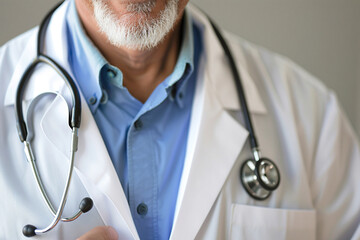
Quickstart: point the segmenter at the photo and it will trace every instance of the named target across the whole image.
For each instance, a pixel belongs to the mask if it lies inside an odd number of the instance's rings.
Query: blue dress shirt
[[[178,58],[172,74],[159,84],[144,104],[133,97],[123,84],[123,76],[121,70],[109,64],[85,33],[76,10],[75,1],[72,0],[67,15],[67,27],[69,50],[69,61],[80,91],[86,100],[101,133],[114,166],[124,189],[137,230],[141,239],[168,239],[171,233],[177,197],[186,151],[189,126],[197,73],[199,57],[202,51],[201,31],[193,24],[188,12],[184,16],[181,47]]]

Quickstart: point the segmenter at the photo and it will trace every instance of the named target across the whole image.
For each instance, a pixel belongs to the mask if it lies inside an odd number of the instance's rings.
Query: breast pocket
[[[316,212],[313,210],[298,210],[280,209],[260,207],[236,204],[232,204],[232,214],[230,234],[230,239],[278,239],[289,239],[294,240],[299,239],[303,240],[304,239],[310,240],[316,238]]]

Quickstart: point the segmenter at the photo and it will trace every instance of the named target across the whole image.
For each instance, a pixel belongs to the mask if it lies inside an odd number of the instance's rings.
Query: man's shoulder
[[[316,88],[321,91],[328,91],[327,87],[318,79],[292,60],[285,56],[270,50],[264,47],[248,41],[236,35],[230,33],[226,33],[227,38],[234,50],[236,60],[237,59],[246,65],[248,70],[252,71],[252,68],[263,73],[267,73],[267,80],[275,81],[284,81],[288,84],[298,84],[295,82],[301,81],[301,84],[303,84]]]
[[[24,52],[29,41],[36,33],[38,28],[36,27],[23,33],[9,41],[0,47],[0,83],[3,88],[7,88],[6,86],[8,85],[14,73],[16,67],[24,53]],[[3,91],[2,89],[1,95]]]
[[[297,119],[295,124],[298,129],[307,129],[309,134],[305,139],[310,140],[314,135],[319,136],[322,125],[330,111],[338,118],[346,119],[341,106],[335,93],[322,82],[303,68],[288,58],[231,34],[226,34],[228,40],[241,72],[245,70],[255,84],[259,93],[269,112],[277,113],[283,116],[287,116],[286,119]]]
[[[35,27],[25,32],[10,40],[2,46],[0,48],[0,71],[2,71],[6,69],[9,70],[8,67],[17,63],[19,58],[21,57],[28,43],[30,38],[35,35],[39,27]]]
[[[333,94],[333,91],[325,86],[323,82],[296,63],[290,59],[280,54],[274,52],[256,44],[250,42],[230,33],[224,33],[229,42],[238,65],[245,69],[259,88],[266,88],[268,93],[280,97],[285,96],[290,97],[290,100],[297,101],[301,101],[318,102],[325,104],[329,96]]]

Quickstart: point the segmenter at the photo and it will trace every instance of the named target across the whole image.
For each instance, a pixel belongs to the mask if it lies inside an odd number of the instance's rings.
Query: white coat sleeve
[[[314,205],[317,210],[317,239],[360,239],[360,157],[359,142],[354,131],[343,113],[334,93],[328,93],[328,103],[324,114],[314,161],[313,171],[310,177],[310,182]]]

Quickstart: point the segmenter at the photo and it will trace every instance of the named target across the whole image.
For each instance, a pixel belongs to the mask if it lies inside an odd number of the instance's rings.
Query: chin
[[[157,46],[173,28],[178,17],[178,0],[169,0],[163,10],[161,10],[157,13],[155,13],[156,7],[155,1],[131,4],[129,6],[128,12],[119,18],[109,6],[101,0],[93,0],[94,10],[94,15],[100,30],[108,39],[111,44],[117,47],[123,47],[138,50],[144,50],[153,48]]]

